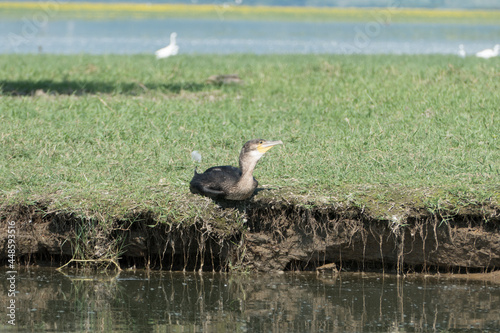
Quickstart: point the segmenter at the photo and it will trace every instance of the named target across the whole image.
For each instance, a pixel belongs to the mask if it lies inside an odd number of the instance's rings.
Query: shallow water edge
[[[347,273],[339,275],[307,273],[263,274],[246,274],[155,272],[142,270],[88,274],[81,270],[68,269],[63,272],[40,268],[19,271],[16,276],[16,326],[0,323],[3,332],[20,331],[34,331],[44,332],[59,331],[74,332],[84,330],[127,331],[174,331],[183,329],[195,332],[258,332],[284,330],[288,332],[320,331],[417,331],[466,329],[474,331],[494,330],[500,328],[500,286],[492,283],[414,274],[400,277],[388,274]],[[8,302],[6,281],[2,278],[2,303]]]

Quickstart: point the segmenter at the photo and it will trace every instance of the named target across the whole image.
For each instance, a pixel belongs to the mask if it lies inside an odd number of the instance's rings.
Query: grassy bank
[[[393,22],[418,22],[496,24],[500,21],[500,11],[490,10],[441,10],[402,8],[398,6],[383,8],[339,8],[317,7],[278,7],[256,6],[235,6],[219,4],[207,5],[161,4],[113,3],[67,3],[55,1],[47,2],[0,2],[0,17],[7,19],[24,17],[32,18],[37,21],[41,19],[56,19],[79,18],[91,19],[130,18],[142,19],[151,18],[204,18],[226,20],[277,20],[363,22],[374,21],[389,24]]]
[[[5,204],[49,201],[53,210],[62,209],[99,217],[122,217],[132,211],[152,211],[160,217],[173,217],[180,222],[204,213],[208,202],[189,193],[188,185],[195,165],[190,156],[191,150],[198,150],[204,156],[199,168],[228,164],[236,165],[239,151],[244,142],[252,138],[281,139],[285,146],[273,148],[259,163],[255,175],[261,186],[272,190],[259,192],[257,196],[270,196],[282,200],[301,200],[305,205],[321,202],[362,206],[376,216],[391,217],[412,208],[437,209],[444,206],[457,210],[484,205],[498,205],[500,200],[500,126],[499,121],[500,59],[485,60],[447,56],[265,56],[243,55],[217,56],[179,56],[158,62],[150,55],[110,56],[0,55],[0,197]],[[243,85],[214,85],[205,82],[210,75],[236,73],[245,81]]]

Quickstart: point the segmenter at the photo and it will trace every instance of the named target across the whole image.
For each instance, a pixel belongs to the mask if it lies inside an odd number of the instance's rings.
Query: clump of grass
[[[244,142],[252,138],[281,139],[286,145],[271,150],[258,165],[255,175],[261,185],[275,189],[265,195],[302,195],[313,199],[348,200],[370,208],[382,215],[391,207],[414,203],[422,207],[436,198],[459,198],[449,194],[460,193],[459,200],[446,200],[455,205],[498,204],[500,177],[500,153],[498,101],[500,62],[450,56],[306,55],[275,56],[237,55],[220,56],[200,55],[182,55],[160,62],[148,55],[110,56],[0,55],[0,194],[6,202],[31,201],[50,197],[54,206],[89,213],[95,212],[118,218],[133,210],[150,210],[161,216],[175,216],[180,221],[187,220],[200,199],[191,195],[187,186],[195,167],[190,155],[193,150],[202,152],[201,170],[214,165],[236,164],[239,151]],[[210,75],[236,73],[245,81],[243,85],[214,86],[205,81]]]

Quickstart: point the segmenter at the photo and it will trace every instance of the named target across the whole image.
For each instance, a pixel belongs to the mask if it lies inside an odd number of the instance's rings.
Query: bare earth
[[[403,221],[376,219],[356,207],[341,208],[330,205],[308,205],[298,202],[263,199],[254,199],[242,206],[228,204],[216,205],[203,217],[195,217],[191,224],[159,223],[154,215],[147,212],[136,213],[128,219],[114,221],[112,226],[104,227],[96,221],[65,212],[48,212],[46,205],[4,207],[0,212],[0,257],[5,264],[7,260],[7,226],[9,221],[16,221],[16,257],[20,264],[33,265],[49,262],[56,267],[62,265],[72,258],[99,259],[116,259],[122,267],[144,267],[156,269],[217,271],[221,270],[273,272],[296,270],[319,271],[333,263],[339,271],[346,270],[368,271],[373,270],[402,273],[425,273],[430,272],[453,273],[466,273],[463,278],[499,281],[500,253],[500,213],[497,207],[483,207],[477,211],[467,211],[443,222],[442,216],[425,211],[410,211]]]

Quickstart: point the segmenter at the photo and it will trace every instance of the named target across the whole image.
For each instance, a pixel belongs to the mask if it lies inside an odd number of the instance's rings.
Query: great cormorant
[[[231,166],[218,166],[209,168],[203,173],[199,173],[195,170],[194,175],[190,183],[190,189],[192,193],[209,197],[213,199],[240,200],[245,200],[252,196],[258,184],[257,180],[253,176],[253,172],[258,161],[266,152],[274,146],[279,144],[283,144],[282,141],[268,141],[261,139],[254,139],[245,143],[241,151],[239,158],[239,168]]]

